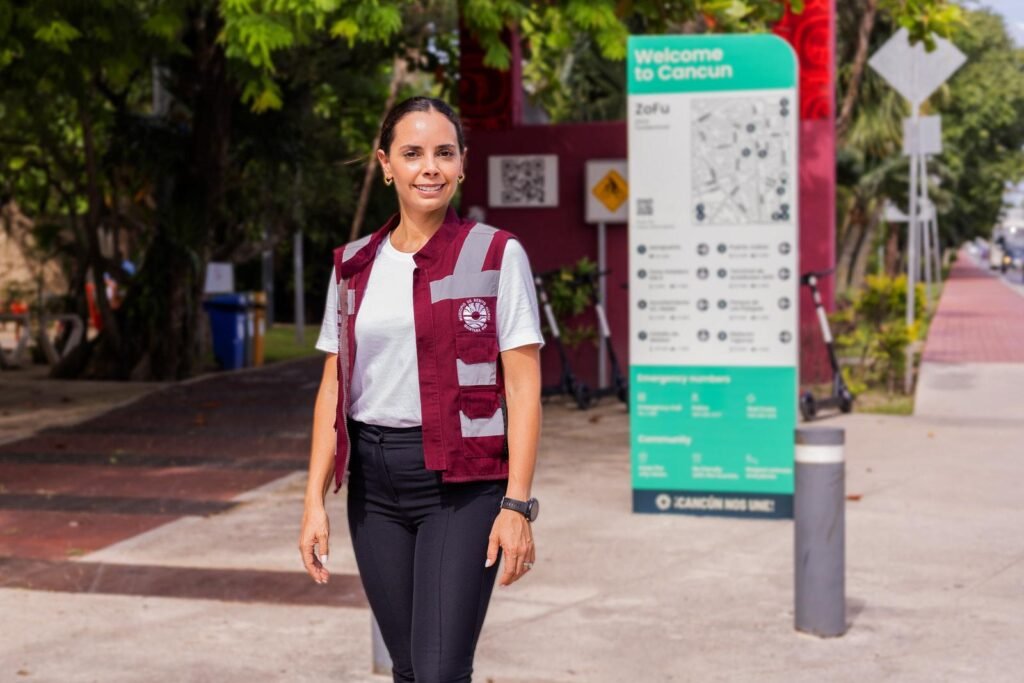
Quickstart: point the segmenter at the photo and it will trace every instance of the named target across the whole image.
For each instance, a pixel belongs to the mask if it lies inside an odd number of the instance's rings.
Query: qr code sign
[[[642,216],[650,216],[654,214],[653,199],[647,198],[637,200],[637,215]]]
[[[535,157],[529,157],[521,159],[511,158],[502,159],[501,170],[502,200],[508,204],[532,204],[543,203],[545,199],[545,165],[543,159]]]
[[[557,180],[557,155],[533,155],[531,156],[495,156],[489,158],[489,205],[496,207],[546,207],[557,206],[558,185]]]

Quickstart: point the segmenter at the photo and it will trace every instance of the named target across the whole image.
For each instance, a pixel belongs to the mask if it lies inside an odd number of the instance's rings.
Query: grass
[[[264,352],[264,359],[266,364],[316,355],[320,353],[315,348],[320,329],[320,325],[305,325],[304,344],[298,344],[295,337],[295,326],[291,324],[282,324],[278,323],[269,328],[266,333]]]
[[[854,407],[854,412],[890,415],[913,415],[914,399],[913,395],[895,394],[889,394],[885,391],[869,390],[856,396]]]
[[[860,413],[895,415],[912,415],[914,406],[914,396],[897,393],[890,394],[883,389],[870,388],[857,394],[853,406],[853,412]],[[802,387],[801,391],[809,389],[817,396],[828,396],[831,391],[831,383],[814,384],[809,387]]]

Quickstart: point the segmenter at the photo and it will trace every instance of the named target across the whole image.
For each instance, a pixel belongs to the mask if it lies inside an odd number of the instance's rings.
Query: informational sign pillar
[[[798,347],[798,156],[797,61],[788,43],[772,35],[631,36],[628,46],[629,111],[630,387],[632,474],[635,512],[705,514],[771,518],[792,517],[794,430],[796,419]]]

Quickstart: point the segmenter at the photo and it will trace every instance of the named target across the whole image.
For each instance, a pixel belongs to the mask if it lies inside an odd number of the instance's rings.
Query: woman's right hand
[[[308,574],[319,584],[327,584],[329,577],[329,573],[325,566],[328,558],[329,548],[329,522],[324,506],[307,506],[303,516],[300,536],[299,547],[303,563]],[[314,546],[318,546],[319,558],[314,551]]]

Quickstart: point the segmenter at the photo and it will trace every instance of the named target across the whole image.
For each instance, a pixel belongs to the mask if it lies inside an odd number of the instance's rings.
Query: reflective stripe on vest
[[[454,299],[498,297],[500,270],[481,270],[497,229],[483,224],[478,223],[470,230],[461,246],[452,274],[430,283],[432,303]],[[467,353],[460,347],[465,346],[456,339],[457,356],[471,356],[467,358],[456,357],[457,375],[460,388],[479,387],[486,393],[486,387],[492,387],[495,397],[499,390],[497,383],[497,343],[495,338],[493,351],[485,353],[482,359],[479,353]],[[470,417],[460,408],[460,425],[463,438],[503,436],[505,432],[505,417],[500,405],[495,402],[495,411],[491,415]],[[476,332],[467,332],[464,339],[471,342]],[[492,338],[496,333],[492,331],[477,342]]]
[[[500,271],[495,270],[485,271],[481,270],[485,258],[497,229],[478,223],[471,229],[462,246],[452,274],[430,283],[432,304],[442,300],[475,297],[497,297]]]

